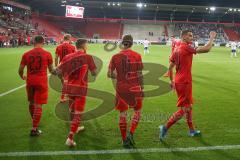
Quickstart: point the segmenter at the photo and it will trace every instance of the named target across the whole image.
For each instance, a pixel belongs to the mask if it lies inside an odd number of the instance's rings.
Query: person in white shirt
[[[197,40],[195,42],[195,48],[198,48],[199,46],[199,44]]]
[[[238,42],[238,54],[240,51],[240,42]]]
[[[143,42],[144,48],[144,56],[146,53],[149,54],[149,47],[150,43],[146,38]]]
[[[231,45],[231,53],[232,51],[231,57],[237,57],[237,43],[236,42],[232,42]]]

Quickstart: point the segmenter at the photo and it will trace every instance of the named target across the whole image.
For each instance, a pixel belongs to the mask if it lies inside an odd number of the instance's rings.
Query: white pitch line
[[[26,84],[22,85],[18,87],[8,91],[0,94],[0,97],[2,97],[16,91],[26,86]],[[48,78],[50,75],[52,74],[48,74]]]
[[[23,85],[22,85],[18,87],[8,91],[0,94],[0,97],[2,97],[16,91],[26,86],[25,84]]]
[[[139,153],[162,153],[181,152],[186,152],[203,151],[207,151],[226,150],[236,150],[240,149],[240,145],[228,145],[224,146],[215,146],[199,147],[179,148],[159,148],[139,149],[127,149],[107,150],[100,150],[72,151],[49,151],[29,152],[0,152],[0,157],[21,157],[40,156],[57,156],[76,155],[98,155],[119,154]]]

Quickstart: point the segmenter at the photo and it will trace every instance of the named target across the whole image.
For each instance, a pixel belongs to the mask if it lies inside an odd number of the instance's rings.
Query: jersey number
[[[30,63],[29,66],[30,72],[37,71],[39,71],[41,69],[42,65],[42,57],[40,56],[30,56],[29,59],[30,59]]]

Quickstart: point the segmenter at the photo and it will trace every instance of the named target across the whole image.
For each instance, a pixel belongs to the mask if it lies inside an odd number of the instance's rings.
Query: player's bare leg
[[[235,52],[234,55],[234,57],[237,57],[237,52]]]
[[[148,48],[147,53],[149,54],[150,53]]]
[[[30,133],[30,136],[38,136],[42,133],[40,129],[39,131],[38,128],[41,118],[42,114],[42,105],[40,104],[34,104],[35,107],[34,108],[32,122],[32,126],[33,124],[32,129]]]

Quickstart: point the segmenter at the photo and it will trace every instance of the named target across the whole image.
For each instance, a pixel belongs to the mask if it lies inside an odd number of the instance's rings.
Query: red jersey
[[[191,83],[192,81],[192,76],[191,72],[192,68],[192,64],[193,54],[196,54],[196,49],[189,44],[182,42],[181,42],[179,46],[175,49],[171,57],[170,56],[170,61],[176,64],[176,70],[175,83]]]
[[[68,55],[64,57],[59,67],[58,68],[61,72],[64,77],[67,81],[68,82],[64,83],[64,89],[63,89],[66,94],[75,94],[76,96],[79,95],[83,96],[86,95],[87,88],[88,84],[88,70],[92,71],[96,70],[96,67],[93,59],[91,55],[89,55],[82,51],[79,51]]]
[[[117,76],[117,90],[125,91],[129,90],[129,88],[136,86],[141,86],[140,78],[138,72],[138,71],[142,71],[143,67],[141,55],[129,49],[130,50],[125,50],[113,56],[110,63],[109,68],[109,70],[113,72],[114,71],[116,70]]]
[[[181,43],[181,41],[179,40],[173,39],[172,42],[172,53],[173,53],[175,48],[179,46]]]
[[[21,65],[26,66],[27,66],[27,84],[30,85],[47,85],[47,70],[48,66],[52,64],[53,62],[51,54],[43,49],[44,48],[35,48],[27,52],[22,56]]]
[[[56,48],[56,52],[55,52],[59,57],[60,58],[60,62],[61,62],[63,58],[67,55],[75,52],[75,47],[67,42],[64,42],[64,43],[60,45]]]

